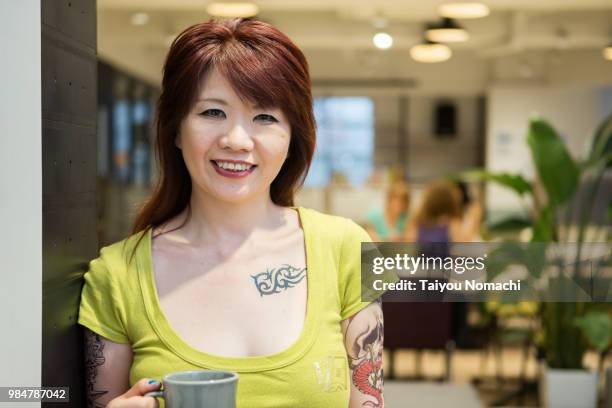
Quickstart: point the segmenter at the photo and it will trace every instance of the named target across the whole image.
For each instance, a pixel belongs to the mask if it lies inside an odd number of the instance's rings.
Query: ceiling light
[[[602,51],[602,54],[605,59],[609,61],[612,61],[612,42],[606,46]]]
[[[140,12],[132,14],[131,19],[131,24],[139,26],[144,25],[148,23],[149,19],[149,15],[143,12]]]
[[[443,18],[441,22],[427,24],[425,35],[428,40],[433,42],[450,43],[467,41],[469,39],[469,35],[467,31],[454,20],[450,18]]]
[[[462,19],[482,18],[490,14],[490,10],[485,4],[474,2],[466,2],[464,3],[448,3],[439,5],[437,9],[438,14],[444,17]]]
[[[380,49],[387,49],[391,47],[393,43],[393,39],[392,36],[387,33],[383,32],[379,32],[374,35],[372,40],[375,46]]]
[[[452,55],[452,51],[447,45],[436,43],[430,41],[426,41],[413,46],[410,50],[410,54],[413,59],[419,62],[430,63],[440,62],[448,60]]]
[[[216,2],[208,5],[206,9],[207,13],[212,16],[229,18],[238,17],[251,17],[257,15],[259,9],[256,4],[247,2]]]

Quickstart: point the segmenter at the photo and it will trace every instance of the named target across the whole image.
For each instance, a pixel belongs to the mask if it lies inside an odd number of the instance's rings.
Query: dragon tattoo
[[[355,335],[351,347],[348,347],[347,351],[349,359],[349,366],[352,371],[352,381],[355,387],[362,393],[372,397],[376,401],[366,401],[361,405],[371,408],[384,408],[383,387],[383,372],[382,363],[384,336],[384,330],[382,310],[379,299],[373,303],[379,304],[377,307],[373,307],[371,312],[361,316],[355,320],[356,314],[350,317],[346,331],[351,330]]]

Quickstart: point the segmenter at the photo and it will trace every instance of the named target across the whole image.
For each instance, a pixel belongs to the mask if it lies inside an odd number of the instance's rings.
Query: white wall
[[[2,267],[0,278],[0,386],[41,386],[41,368],[42,240],[41,87],[41,21],[39,0],[0,0],[0,49],[2,53],[2,62],[0,67],[0,224],[2,231],[0,238],[0,260]],[[20,408],[40,406],[40,403],[19,403]],[[15,407],[15,403],[0,403],[0,406]]]
[[[488,104],[486,165],[487,169],[498,172],[520,173],[531,180],[534,174],[530,153],[526,140],[529,116],[533,113],[537,113],[551,123],[567,143],[568,149],[574,158],[584,157],[586,146],[593,132],[605,114],[612,112],[612,100],[610,96],[610,88],[587,85],[559,86],[555,87],[537,86],[498,85],[491,87],[488,93]],[[499,187],[490,184],[487,190],[487,204],[490,211],[499,214],[520,211],[521,205],[515,194]]]

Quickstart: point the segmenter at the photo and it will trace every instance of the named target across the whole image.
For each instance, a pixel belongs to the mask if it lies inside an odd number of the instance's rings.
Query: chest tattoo
[[[295,286],[306,277],[306,268],[297,268],[288,264],[284,264],[278,268],[268,269],[267,271],[251,275],[255,285],[261,296],[275,294]]]

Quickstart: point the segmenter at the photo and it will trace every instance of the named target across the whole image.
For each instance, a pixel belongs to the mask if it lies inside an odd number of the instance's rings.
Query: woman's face
[[[280,108],[263,109],[240,99],[226,79],[215,70],[209,73],[197,100],[183,120],[175,144],[180,148],[192,181],[193,188],[222,201],[236,203],[262,196],[269,197],[269,187],[277,175],[288,154],[290,139],[290,124]]]

